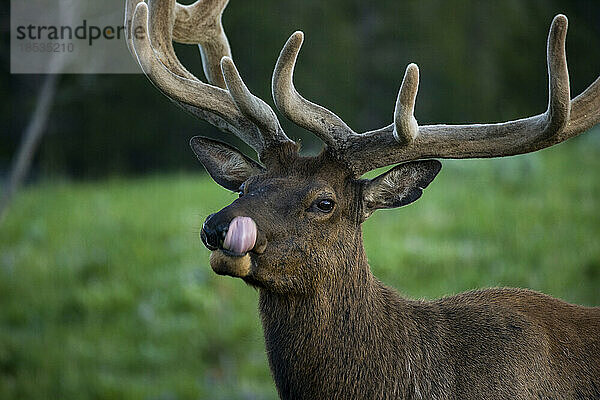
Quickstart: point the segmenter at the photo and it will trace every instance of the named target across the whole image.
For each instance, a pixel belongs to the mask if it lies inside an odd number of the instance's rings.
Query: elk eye
[[[332,211],[334,207],[335,202],[334,204],[333,200],[327,199],[317,200],[316,205],[317,209],[320,211],[328,213]]]
[[[238,196],[241,197],[244,195],[245,189],[245,184],[243,184],[239,187],[238,192]]]

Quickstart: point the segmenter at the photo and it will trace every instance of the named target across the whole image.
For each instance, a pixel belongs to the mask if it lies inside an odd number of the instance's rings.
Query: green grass
[[[118,179],[90,184],[48,183],[28,188],[17,197],[4,226],[0,227],[0,399],[265,399],[277,398],[268,370],[257,310],[257,293],[238,280],[216,276],[208,266],[208,254],[197,237],[203,218],[236,198],[202,176],[178,175],[129,180]],[[583,139],[532,155],[503,160],[445,161],[442,173],[417,203],[403,209],[377,212],[365,225],[365,243],[373,271],[380,279],[412,297],[432,298],[479,287],[515,286],[532,288],[576,303],[600,306],[600,147],[596,132]]]

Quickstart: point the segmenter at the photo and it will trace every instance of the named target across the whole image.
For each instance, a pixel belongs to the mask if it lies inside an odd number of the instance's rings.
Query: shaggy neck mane
[[[361,382],[378,381],[382,383],[381,388],[395,385],[397,394],[414,391],[413,378],[399,375],[404,366],[410,366],[413,360],[423,359],[419,354],[408,354],[409,349],[413,347],[417,349],[421,346],[407,346],[414,327],[410,317],[413,302],[402,298],[392,290],[386,287],[371,274],[362,243],[362,234],[359,229],[354,251],[342,252],[344,259],[338,261],[332,270],[342,271],[343,276],[331,276],[314,294],[298,296],[282,295],[261,289],[259,307],[264,330],[267,352],[272,371],[282,398],[298,397],[300,392],[303,398],[328,398],[338,392],[340,387],[359,398],[381,397],[381,392],[368,393],[368,388],[361,386]],[[395,359],[398,363],[382,363],[381,359]],[[393,367],[386,370],[386,364]]]

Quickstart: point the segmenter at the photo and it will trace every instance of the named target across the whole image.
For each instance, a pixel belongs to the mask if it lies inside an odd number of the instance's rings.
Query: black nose
[[[217,214],[212,214],[207,217],[204,223],[201,232],[201,239],[204,244],[209,250],[213,251],[222,248],[223,242],[227,233],[229,224],[218,219]]]

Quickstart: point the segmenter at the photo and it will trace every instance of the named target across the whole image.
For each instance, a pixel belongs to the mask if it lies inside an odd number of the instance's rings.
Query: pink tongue
[[[238,254],[244,254],[253,248],[255,244],[257,235],[257,228],[255,223],[250,217],[241,217],[237,216],[231,221],[223,244],[223,248]]]

